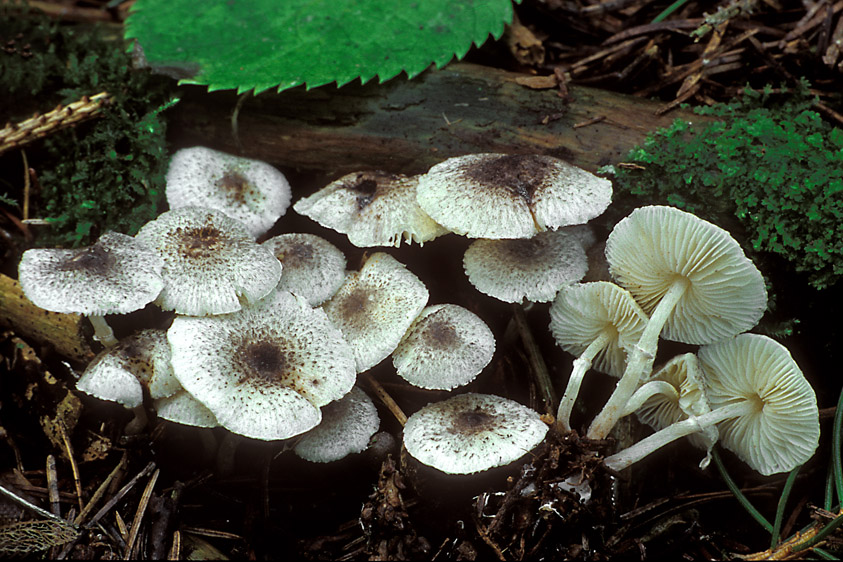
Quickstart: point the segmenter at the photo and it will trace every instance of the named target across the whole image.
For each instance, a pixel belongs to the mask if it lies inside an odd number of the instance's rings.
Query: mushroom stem
[[[623,415],[624,416],[631,414],[640,408],[648,399],[657,394],[663,394],[677,401],[679,400],[679,394],[674,386],[666,381],[658,380],[654,380],[646,383],[639,388],[627,402]]]
[[[91,315],[87,317],[94,329],[94,340],[99,342],[107,348],[112,347],[118,343],[113,331],[106,321],[104,316],[95,315]]]
[[[600,412],[592,422],[587,433],[588,439],[600,440],[605,438],[617,422],[624,414],[627,403],[637,389],[642,378],[651,372],[658,344],[659,335],[675,307],[690,285],[690,281],[682,276],[676,276],[671,285],[654,310],[638,342],[630,351],[626,368],[613,393]]]
[[[573,363],[573,369],[569,378],[565,392],[559,404],[557,412],[557,430],[561,433],[571,432],[570,417],[583,380],[586,373],[590,368],[594,359],[600,351],[608,345],[612,338],[612,330],[604,329],[595,340],[590,343],[583,352]]]
[[[536,343],[526,317],[524,306],[517,304],[513,304],[513,314],[516,326],[528,355],[529,360],[543,404],[545,412],[549,415],[553,415],[553,409],[552,405],[555,404],[555,399],[552,382],[546,365]]]
[[[661,447],[680,438],[693,433],[702,431],[711,426],[726,420],[746,415],[757,411],[758,405],[750,400],[744,400],[732,403],[699,416],[693,416],[668,426],[654,433],[633,445],[605,459],[604,464],[612,470],[620,471],[637,462]]]

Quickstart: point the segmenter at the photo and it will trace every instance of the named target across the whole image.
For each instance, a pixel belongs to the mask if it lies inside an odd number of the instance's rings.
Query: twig
[[[61,517],[60,500],[56,467],[56,462],[55,458],[52,454],[48,454],[46,461],[46,474],[48,494],[50,505],[50,511],[56,516]]]
[[[78,506],[81,511],[84,507],[81,480],[77,464],[76,463],[72,447],[63,422],[60,419],[58,424],[61,435],[71,467],[77,496]]]
[[[117,494],[106,503],[83,527],[89,529],[98,523],[100,519],[108,513],[135,485],[139,480],[154,470],[156,466],[154,462],[150,462],[141,472],[134,477],[124,486],[119,490]]]
[[[127,456],[124,454],[118,464],[101,484],[97,489],[85,507],[74,520],[74,523],[80,525],[84,523],[85,519],[102,497],[111,484],[114,479],[125,467],[127,460]]]
[[[546,365],[543,359],[527,322],[526,316],[523,308],[519,303],[513,306],[516,326],[519,332],[524,346],[527,352],[542,400],[545,413],[552,417],[555,414],[554,407],[556,403],[553,387]]]
[[[134,518],[127,542],[124,559],[129,560],[136,558],[133,554],[134,549],[141,523],[150,499],[154,487],[160,474],[160,470],[156,469],[144,490]]]
[[[65,520],[42,508],[35,505],[16,494],[2,485],[0,485],[0,493],[13,501],[45,518],[75,527],[73,523]]]
[[[403,427],[406,423],[407,417],[403,411],[379,382],[375,378],[370,375],[365,375],[364,377],[371,389],[381,401],[386,406],[396,419]]]

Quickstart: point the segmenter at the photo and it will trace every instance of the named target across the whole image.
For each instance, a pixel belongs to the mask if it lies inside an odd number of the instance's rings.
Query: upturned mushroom
[[[264,299],[235,313],[210,317],[177,316],[167,333],[172,351],[173,372],[183,387],[210,410],[222,426],[235,433],[256,439],[269,440],[285,439],[302,433],[316,426],[321,420],[320,408],[348,394],[356,379],[355,361],[351,348],[321,310],[311,308],[304,299],[284,291],[276,291]]]
[[[281,264],[268,247],[259,246],[243,224],[217,210],[195,207],[187,207],[169,211],[143,226],[135,238],[150,247],[164,263],[162,272],[164,286],[155,302],[165,310],[173,310],[179,314],[198,316],[230,313],[239,310],[244,302],[251,303],[258,301],[275,288],[281,276]]]
[[[611,274],[618,284],[628,290],[650,318],[637,344],[633,347],[624,373],[607,403],[592,423],[587,434],[592,439],[603,439],[623,414],[627,401],[635,391],[643,377],[649,376],[660,336],[670,340],[697,345],[709,344],[735,335],[751,328],[759,321],[766,308],[767,297],[763,278],[752,262],[745,256],[738,243],[724,230],[691,214],[671,207],[650,206],[637,209],[617,224],[609,235],[605,251]]]
[[[786,348],[769,337],[753,334],[741,334],[727,340],[701,348],[698,355],[705,379],[711,411],[700,415],[692,415],[657,432],[623,451],[607,458],[605,462],[610,469],[621,470],[675,439],[716,426],[723,446],[730,450],[755,470],[764,475],[786,472],[806,462],[818,447],[819,419],[815,393]]]
[[[529,238],[540,232],[570,225],[582,224],[601,214],[610,204],[612,191],[611,182],[556,158],[540,155],[514,155],[485,153],[454,157],[437,164],[419,178],[417,200],[422,209],[435,221],[452,232],[474,238]]]
[[[391,353],[397,374],[415,386],[428,389],[449,390],[470,383],[490,363],[495,350],[495,337],[483,320],[469,310],[454,304],[441,304],[426,307],[413,322],[396,349]]]
[[[402,241],[422,244],[449,232],[429,217],[419,206],[416,199],[418,177],[412,177],[380,171],[362,171],[345,175],[308,197],[300,199],[293,206],[295,211],[312,219],[321,225],[347,235],[350,242],[357,247],[390,246],[399,247]]]
[[[611,283],[599,281],[572,285],[562,288],[550,308],[550,330],[558,345],[567,352],[576,356],[566,389],[558,407],[557,418],[558,429],[562,432],[571,432],[570,417],[586,372],[591,368],[618,378],[623,375],[629,350],[639,339],[647,322],[647,316],[634,300],[629,292]]]
[[[19,280],[25,295],[38,307],[54,312],[82,314],[88,317],[95,330],[95,338],[106,346],[113,346],[118,342],[104,318],[105,314],[125,314],[142,308],[157,298],[164,287],[162,276],[163,260],[144,243],[124,234],[109,232],[104,234],[91,246],[78,249],[31,249],[24,252],[19,265]]]
[[[348,273],[344,283],[333,297],[321,306],[330,320],[338,328],[353,349],[358,372],[362,372],[378,364],[394,351],[413,321],[427,304],[428,292],[424,284],[402,264],[386,253],[375,253],[370,256],[359,271]]]
[[[467,393],[426,406],[409,417],[404,428],[404,444],[409,454],[422,463],[449,474],[470,474],[509,464],[522,457],[541,442],[549,429],[541,419],[538,413],[512,400],[493,395]]]
[[[553,299],[562,287],[580,281],[589,269],[586,254],[577,236],[561,230],[541,232],[529,239],[510,239],[498,240],[482,239],[474,241],[465,252],[463,262],[465,272],[473,286],[481,292],[504,302],[520,303],[525,300],[533,302],[547,302]]]
[[[213,208],[245,224],[251,235],[256,238],[267,232],[286,211],[291,201],[291,189],[286,177],[272,166],[262,161],[235,156],[200,146],[180,149],[172,156],[166,177],[166,196],[170,209],[186,207],[202,207]]]

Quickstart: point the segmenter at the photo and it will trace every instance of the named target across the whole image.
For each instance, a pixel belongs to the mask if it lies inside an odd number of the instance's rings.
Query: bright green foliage
[[[781,255],[792,262],[796,271],[808,273],[811,284],[818,289],[833,284],[843,275],[843,131],[826,124],[812,108],[812,101],[805,91],[791,96],[784,103],[774,103],[768,92],[760,94],[748,90],[739,102],[706,109],[700,112],[723,118],[703,127],[676,120],[671,127],[656,132],[630,153],[629,160],[643,166],[641,170],[622,170],[618,172],[619,188],[648,198],[649,202],[662,202],[682,208],[715,222],[718,213],[734,213],[743,226],[752,249]]]
[[[32,204],[34,217],[50,219],[52,226],[39,229],[40,244],[53,243],[64,245],[86,244],[108,229],[133,235],[142,224],[155,217],[163,189],[166,166],[165,126],[157,108],[167,101],[166,81],[132,69],[131,60],[121,42],[103,40],[103,31],[60,25],[31,13],[24,17],[20,15],[21,8],[0,7],[0,38],[14,37],[16,45],[28,44],[31,56],[6,56],[0,67],[0,91],[4,97],[0,106],[0,121],[24,119],[36,111],[47,112],[60,103],[68,103],[107,90],[115,101],[104,109],[101,117],[57,133],[26,147],[31,166],[37,171],[41,190]]]
[[[231,89],[260,92],[275,87],[280,91],[303,84],[310,88],[333,82],[342,85],[358,78],[365,82],[377,76],[382,82],[404,71],[412,78],[432,64],[441,67],[454,57],[462,58],[472,45],[482,43],[490,36],[499,37],[512,17],[512,0],[202,0],[138,0],[126,25],[126,38],[136,38],[149,64],[180,74],[184,83],[207,85],[210,90]]]

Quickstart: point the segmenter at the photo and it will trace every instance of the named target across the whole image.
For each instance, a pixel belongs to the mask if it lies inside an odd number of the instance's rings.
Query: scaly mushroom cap
[[[419,179],[417,199],[420,206],[433,220],[449,230],[473,238],[529,238],[541,231],[584,223],[601,214],[609,205],[612,193],[611,182],[553,157],[536,155],[471,154],[448,159],[434,166]]]
[[[161,258],[142,242],[123,234],[109,232],[104,234],[90,247],[75,249],[31,249],[24,252],[19,265],[19,280],[25,295],[38,307],[55,312],[102,316],[108,314],[122,314],[141,309],[157,298],[164,285],[161,274],[163,265]]]
[[[103,351],[89,363],[76,385],[78,390],[101,399],[115,401],[127,407],[132,408],[141,405],[143,400],[142,387],[146,387],[152,399],[169,396],[182,389],[173,374],[170,361],[170,349],[165,330],[146,329],[122,339],[115,345]]]
[[[277,287],[280,290],[285,290],[306,298],[310,306],[318,306],[335,294],[345,279],[346,258],[338,248],[326,240],[316,235],[303,233],[280,234],[265,241],[261,244],[270,249],[282,265],[283,273]]]
[[[174,373],[184,388],[211,411],[222,426],[236,433],[258,439],[284,439],[314,428],[321,419],[319,408],[345,395],[354,384],[356,373],[352,350],[321,310],[311,308],[304,299],[283,291],[277,291],[258,303],[231,314],[212,317],[177,317],[168,332]]]
[[[358,371],[362,372],[376,365],[394,351],[413,321],[427,304],[428,292],[423,283],[401,263],[385,253],[375,253],[370,256],[359,272],[352,272],[347,275],[345,282],[333,297],[322,306],[330,321],[338,327],[353,349]]]
[[[245,224],[254,238],[266,233],[286,211],[291,201],[291,192],[289,184],[282,173],[267,163],[256,160],[239,157],[203,147],[199,146],[179,150],[172,156],[166,178],[166,196],[170,209],[198,206],[216,209]]]
[[[409,454],[420,462],[449,474],[469,474],[508,464],[523,456],[542,441],[548,429],[536,412],[514,401],[497,396],[468,393],[456,396],[441,402],[429,404],[409,417],[404,429],[404,444]]]
[[[495,348],[495,339],[490,329],[477,315],[462,307],[451,304],[440,304],[425,308],[412,324],[398,346],[392,354],[394,365],[398,374],[413,385],[427,389],[448,390],[470,383],[491,361]]]
[[[153,249],[164,262],[163,274],[165,285],[156,302],[165,310],[173,310],[177,313],[195,316],[230,313],[241,309],[241,299],[248,303],[257,302],[275,288],[281,275],[281,265],[269,248],[258,245],[243,224],[213,209],[186,207],[164,213],[141,228],[136,238]]]
[[[345,175],[312,195],[295,202],[294,210],[316,221],[321,225],[347,235],[351,243],[358,247],[389,246],[399,247],[403,239],[408,243],[415,241],[422,244],[448,232],[422,211],[416,200],[418,178],[378,171],[363,171]]]
[[[637,343],[647,321],[647,317],[628,291],[608,282],[599,281],[563,286],[550,308],[550,329],[558,345],[571,355],[579,356],[607,329],[611,339],[595,357],[592,368],[615,377],[620,377],[624,372],[628,349]]]
[[[367,394],[355,386],[345,397],[324,407],[322,411],[322,421],[318,426],[302,435],[294,448],[294,452],[300,457],[308,461],[324,463],[336,461],[354,453],[359,453],[366,449],[372,436],[377,432],[380,422],[376,407]]]
[[[497,240],[482,239],[474,241],[466,250],[463,261],[464,270],[473,286],[483,293],[505,302],[521,303],[524,299],[534,302],[547,302],[553,299],[561,287],[578,281],[584,277],[588,268],[587,257],[581,244],[575,236],[563,231],[545,231],[529,239]]]
[[[815,393],[786,348],[768,337],[754,334],[742,334],[728,340],[700,348],[698,355],[708,388],[708,397],[713,410],[737,402],[748,401],[755,406],[753,413],[724,421],[719,424],[720,442],[761,474],[767,475],[789,471],[807,461],[813,454],[818,445],[819,433],[818,411]]]
[[[645,401],[635,412],[638,419],[657,431],[679,421],[686,419],[691,416],[699,416],[711,411],[711,407],[706,396],[705,380],[696,356],[690,352],[673,358],[650,377],[648,381],[665,381],[675,389],[675,394],[669,396],[662,393],[655,394]],[[688,438],[696,447],[709,450],[718,439],[717,428],[709,426],[701,433],[689,434]]]
[[[765,312],[767,300],[766,289],[760,272],[744,254],[737,242],[726,231],[691,214],[671,207],[650,206],[637,209],[618,223],[608,237],[605,251],[612,276],[623,287],[629,290],[646,313],[650,314],[675,280],[681,279],[689,284],[668,319],[661,334],[665,339],[699,345],[709,344],[735,335],[753,327]]]

